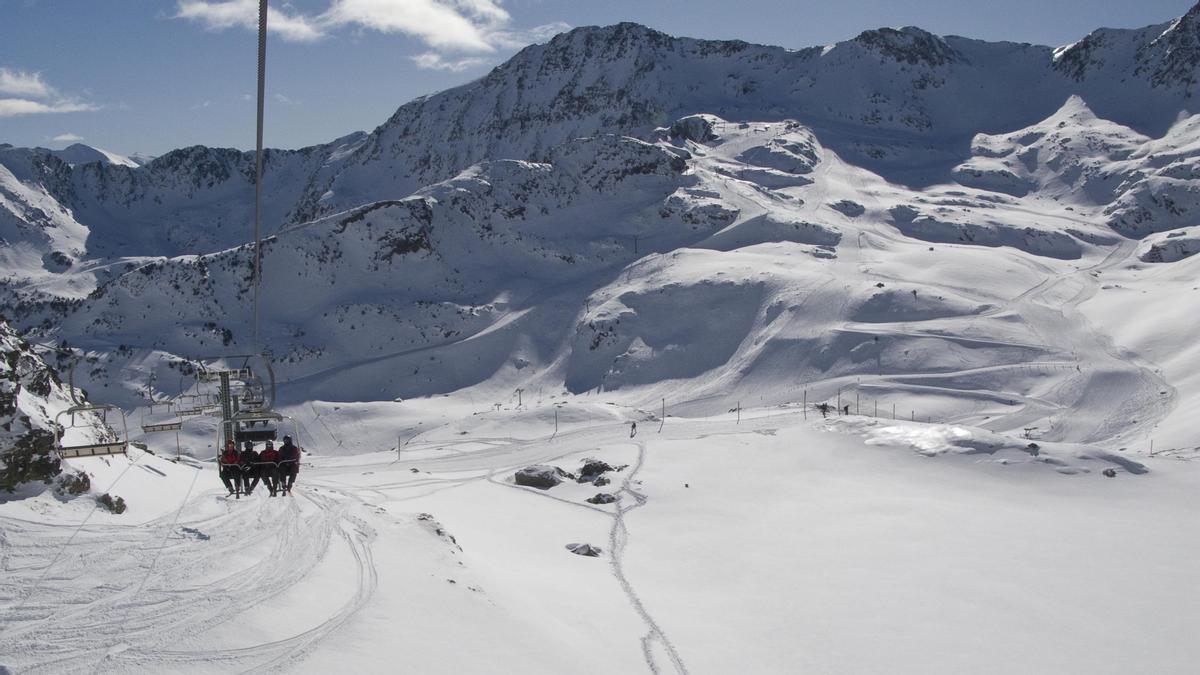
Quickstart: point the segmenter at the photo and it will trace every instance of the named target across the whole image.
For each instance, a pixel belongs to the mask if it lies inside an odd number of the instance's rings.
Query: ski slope
[[[1142,457],[1146,475],[1128,474],[1120,465],[1048,448],[1041,456],[995,448],[990,453],[935,440],[952,428],[854,416],[822,421],[795,408],[769,407],[706,418],[667,418],[658,434],[655,415],[597,401],[573,410],[555,436],[551,408],[485,410],[437,425],[395,450],[345,456],[315,454],[307,458],[293,498],[227,498],[210,463],[174,462],[134,450],[129,458],[83,460],[86,469],[131,504],[123,516],[92,512],[84,499],[60,507],[50,495],[2,505],[5,565],[0,662],[14,672],[324,672],[334,667],[366,672],[492,672],[516,667],[527,672],[929,672],[1187,672],[1200,655],[1186,633],[1200,605],[1186,560],[1195,554],[1194,463]],[[510,483],[515,469],[543,462],[574,470],[588,456],[627,466],[604,488],[567,483],[543,492]],[[601,547],[600,558],[575,557],[564,547],[578,541]],[[583,500],[600,490],[617,494],[616,505],[592,505]],[[327,422],[334,434],[355,432],[335,417]],[[1099,476],[1106,465],[1121,469],[1116,480]],[[641,420],[637,437],[629,438],[629,420]]]
[[[139,167],[0,144],[0,300],[18,330],[2,325],[4,439],[46,429],[76,397],[46,365],[51,361],[90,397],[129,411],[130,455],[70,460],[64,468],[91,476],[91,490],[73,498],[32,479],[0,506],[0,673],[414,672],[418,673],[1194,672],[1200,653],[1189,632],[1200,616],[1200,593],[1190,561],[1198,555],[1200,364],[1194,317],[1200,285],[1200,116],[1194,108],[1200,4],[1178,20],[1137,30],[1100,30],[1063,49],[935,36],[915,28],[876,30],[827,48],[800,50],[672,37],[633,24],[579,29],[527,49],[479,81],[407,104],[379,128],[309,148],[267,154],[262,330],[290,431],[308,451],[294,497],[227,497],[214,468],[216,418],[189,415],[179,435],[140,433],[142,423],[174,419],[160,403],[189,400],[197,356],[251,352],[248,223],[251,153],[199,147],[176,150]],[[567,481],[545,491],[515,484],[516,471],[546,464],[576,473],[591,458],[621,467],[604,486]],[[119,516],[95,506],[105,492],[129,503]],[[96,428],[67,432],[68,445],[112,434]]]

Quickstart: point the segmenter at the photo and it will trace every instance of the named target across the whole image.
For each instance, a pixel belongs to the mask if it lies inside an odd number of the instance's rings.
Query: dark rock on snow
[[[566,545],[566,548],[571,552],[577,555],[592,557],[599,557],[602,553],[602,549],[599,548],[586,543],[574,543]]]
[[[517,485],[529,486],[544,490],[549,489],[561,483],[564,478],[574,478],[570,474],[557,467],[546,465],[533,465],[515,472],[514,479]]]

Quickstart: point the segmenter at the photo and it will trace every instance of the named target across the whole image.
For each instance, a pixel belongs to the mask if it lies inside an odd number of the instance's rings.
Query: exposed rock
[[[1117,474],[1115,469],[1111,468],[1107,468],[1102,471],[1102,473],[1104,476],[1109,478],[1116,477]]]
[[[117,514],[124,513],[127,507],[126,503],[123,498],[106,493],[97,498],[97,502],[112,513]]]
[[[613,467],[602,460],[587,459],[580,471],[578,482],[582,483],[589,482],[593,482],[604,473],[614,471]]]
[[[74,471],[76,472],[62,474],[59,478],[56,490],[61,496],[76,496],[90,490],[91,486],[90,478],[88,474],[82,471]]]
[[[830,208],[843,214],[849,217],[857,217],[865,214],[865,208],[859,203],[849,200],[843,200],[829,205]]]
[[[610,504],[618,501],[618,497],[609,493],[599,493],[585,501],[594,504]]]
[[[592,557],[599,557],[602,553],[602,549],[586,543],[574,543],[566,545],[567,550],[577,555]]]
[[[678,138],[699,143],[705,143],[718,139],[713,130],[713,117],[704,115],[692,115],[680,119],[673,123],[669,129],[668,133],[671,138]]]
[[[1162,241],[1151,244],[1149,248],[1138,257],[1144,262],[1157,263],[1165,263],[1176,262],[1200,253],[1200,237],[1182,238],[1178,236],[1183,234],[1182,231],[1168,241]]]
[[[592,482],[593,486],[601,487],[609,484],[610,480],[606,477],[602,476],[597,476]]]
[[[517,471],[514,475],[514,479],[517,485],[527,486],[545,490],[560,484],[564,478],[574,478],[571,474],[557,467],[546,465],[533,465]]]

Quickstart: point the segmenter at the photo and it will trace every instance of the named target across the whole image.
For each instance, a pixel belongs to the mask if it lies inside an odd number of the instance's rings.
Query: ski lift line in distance
[[[256,413],[231,419],[238,427],[234,432],[233,440],[238,447],[247,440],[255,443],[278,440],[278,428],[286,420],[291,428],[291,436],[297,447],[302,447],[300,442],[299,425],[292,416],[275,413],[264,414]],[[260,429],[240,429],[241,424],[256,423],[261,423],[268,424],[274,422],[274,426],[265,426]],[[223,447],[223,441],[224,425],[218,425],[216,447]]]
[[[201,363],[197,374],[198,382],[214,383],[219,382],[222,373],[227,373],[231,381],[240,381],[242,388],[239,398],[247,394],[256,394],[249,399],[257,409],[272,410],[276,396],[277,383],[269,354],[264,351],[253,354],[241,354],[204,357],[195,360]],[[210,368],[207,363],[238,361],[242,363],[234,368]],[[256,359],[261,365],[261,370],[266,373],[266,379],[256,374],[250,364]],[[214,405],[220,404],[214,400]]]
[[[121,454],[127,454],[128,436],[127,420],[124,411],[113,405],[99,404],[101,405],[78,405],[59,412],[54,419],[60,430],[56,437],[56,451],[60,459]],[[109,409],[120,414],[122,422],[122,435],[118,441],[101,443],[67,446],[62,445],[62,440],[66,430],[73,428],[98,428],[96,424],[76,425],[75,416],[80,413],[89,412],[100,412],[102,416],[102,423],[108,428],[105,423]],[[67,414],[71,415],[71,426],[63,427],[59,421],[62,416]]]
[[[146,409],[142,408],[140,415],[140,427],[144,433],[154,433],[180,430],[182,426],[183,420],[178,417],[172,420],[154,423],[148,423],[146,420]],[[151,403],[149,407],[151,416],[153,414],[153,409],[155,404]],[[171,412],[171,404],[167,402],[168,412]]]

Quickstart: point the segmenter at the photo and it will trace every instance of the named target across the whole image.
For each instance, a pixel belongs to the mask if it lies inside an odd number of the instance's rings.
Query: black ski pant
[[[258,470],[256,466],[243,467],[243,475],[242,479],[244,484],[244,492],[249,495],[255,487],[257,487],[259,480]]]
[[[259,475],[262,480],[262,482],[266,484],[269,491],[273,496],[278,491],[280,482],[280,475],[278,467],[273,463],[259,464]]]
[[[298,465],[294,462],[286,462],[281,465],[280,470],[280,488],[286,491],[290,491],[298,474]]]
[[[242,477],[240,468],[236,466],[222,466],[220,470],[220,477],[227,490],[231,493],[240,492],[242,489]]]

